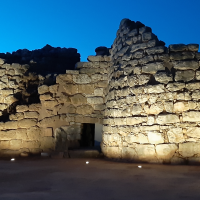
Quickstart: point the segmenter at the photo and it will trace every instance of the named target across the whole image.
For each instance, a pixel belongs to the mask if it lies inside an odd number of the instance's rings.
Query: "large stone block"
[[[176,71],[175,76],[175,81],[182,81],[187,82],[193,80],[195,76],[195,72],[192,70],[186,70],[182,71]]]
[[[95,84],[95,86],[105,88],[108,86],[108,81],[107,80],[105,81],[100,81]]]
[[[79,70],[66,70],[66,74],[79,74]]]
[[[48,93],[49,91],[49,87],[47,85],[43,85],[39,87],[38,88],[38,93],[41,94]]]
[[[150,75],[146,75],[142,74],[144,75],[139,75],[137,76],[138,78],[139,85],[143,85],[149,82],[150,78]]]
[[[165,70],[165,67],[164,67],[162,62],[153,62],[155,63],[150,63],[145,65],[145,66],[142,67],[142,71],[143,73],[156,74],[157,71],[161,70]]]
[[[165,92],[164,87],[164,85],[163,84],[159,84],[157,85],[147,85],[144,90],[145,93],[160,93]]]
[[[142,58],[139,60],[139,64],[143,64],[141,65],[154,61],[154,59],[152,55],[148,55],[150,56],[146,56]]]
[[[183,112],[182,117],[183,115],[183,121],[194,122],[199,122],[199,120],[200,112],[198,111],[190,111],[186,112]]]
[[[122,156],[122,150],[118,147],[105,147],[104,150],[103,154],[104,153],[106,157],[111,158],[121,158]]]
[[[183,44],[172,44],[170,45],[169,46],[169,50],[172,52],[186,51],[188,50],[188,49],[187,45]]]
[[[126,118],[114,118],[113,121],[114,121],[114,125],[126,125]]]
[[[165,52],[165,47],[163,46],[157,46],[155,47],[149,48],[145,50],[148,55],[155,54],[160,54]]]
[[[157,144],[164,143],[164,139],[161,133],[157,132],[153,131],[155,132],[148,132],[148,139],[149,143],[153,144]]]
[[[160,72],[154,75],[156,81],[157,81],[161,83],[167,84],[168,82],[173,81],[173,79],[172,74],[168,74],[165,72]]]
[[[57,85],[53,85],[49,86],[49,91],[54,94],[57,93],[58,89],[58,85],[56,84]]]
[[[147,117],[131,117],[127,118],[126,122],[127,120],[127,125],[132,125],[139,124],[145,122],[147,122]]]
[[[40,95],[40,97],[39,97],[41,101],[50,100],[52,98],[51,94],[42,94],[44,95]]]
[[[7,95],[13,94],[13,89],[2,89],[4,90],[0,90],[0,94],[4,96],[9,96]]]
[[[91,82],[91,78],[86,74],[80,74],[76,75],[73,75],[73,81],[78,84],[87,84]]]
[[[15,140],[10,140],[10,149],[17,150],[19,150],[22,146],[22,140],[17,140],[13,139]]]
[[[42,105],[39,103],[37,104],[33,104],[29,105],[29,111],[34,111],[38,112],[41,108]]]
[[[144,143],[149,143],[147,136],[143,135],[145,134],[140,133],[139,134],[135,134],[133,135],[129,134],[129,135],[125,137],[127,142],[127,143],[131,144],[135,143],[146,144]]]
[[[163,106],[162,102],[158,102],[150,106],[150,108],[148,112],[148,114],[155,114],[156,115],[162,112],[163,112],[164,108],[164,104]]]
[[[95,88],[94,92],[94,96],[104,96],[104,89],[102,88]]]
[[[43,106],[46,108],[54,108],[57,104],[58,106],[58,101],[54,99],[55,100],[52,100],[42,101]]]
[[[146,42],[150,40],[154,39],[157,37],[151,32],[144,32],[142,35],[142,41]]]
[[[62,85],[62,84],[71,83],[73,82],[73,78],[71,74],[59,74],[56,78],[56,83]],[[49,87],[49,90],[51,93],[50,89]]]
[[[64,113],[68,113],[72,114],[76,113],[76,107],[74,105],[71,105],[67,106],[67,107],[64,112]],[[62,111],[64,109],[61,108],[60,110]]]
[[[158,159],[161,159],[167,161],[165,160],[169,161],[173,156],[177,150],[178,149],[177,145],[173,144],[160,144],[156,146],[156,151]]]
[[[0,136],[1,140],[10,140],[16,137],[16,130],[10,130],[8,131],[0,131]]]
[[[185,134],[190,137],[199,138],[200,138],[200,127],[191,127],[189,128],[188,128]]]
[[[180,143],[185,142],[184,135],[183,137],[183,132],[182,128],[172,128],[167,132],[168,138],[170,143]]]
[[[156,120],[156,121],[158,124],[162,124],[175,123],[180,122],[179,116],[178,116],[174,114],[160,114],[160,116],[159,114]]]
[[[127,47],[124,47],[120,50],[116,53],[118,54],[115,54],[116,58],[119,56],[123,56],[127,51],[129,48],[129,46],[125,46]]]
[[[0,69],[0,76],[4,76],[6,74],[6,70],[4,69]]]
[[[5,61],[6,60],[1,58],[0,61],[0,65],[3,65]]]
[[[87,59],[88,61],[93,62],[98,62],[105,61],[103,56],[99,55],[97,56],[88,56]]]
[[[179,144],[179,153],[184,157],[191,157],[195,155],[195,154],[199,154],[200,152],[200,143],[190,142],[185,143]]]
[[[164,107],[166,112],[172,113],[173,111],[174,105],[172,101],[168,101],[164,102]]]
[[[199,48],[199,44],[188,44],[187,46],[189,51],[197,52]]]
[[[87,103],[92,104],[103,104],[104,102],[103,98],[101,97],[88,97],[87,99]]]
[[[195,100],[199,100],[200,98],[200,90],[194,90],[196,91],[192,92],[192,99]]]
[[[28,111],[29,109],[27,105],[17,105],[16,108],[16,112],[20,113],[21,112]]]
[[[198,90],[200,87],[200,82],[193,82],[195,83],[190,83],[186,84],[186,88],[189,90],[193,91],[194,90]]]
[[[42,136],[42,133],[41,128],[40,128],[36,126],[32,127],[31,126],[28,130],[27,128],[27,136],[29,140],[40,140]]]
[[[67,94],[72,95],[78,93],[78,85],[70,84],[67,84],[63,85],[64,90]]]
[[[92,106],[85,104],[87,105],[82,105],[77,107],[76,112],[77,113],[83,115],[87,115],[92,114],[93,110],[94,110]]]
[[[130,87],[134,87],[132,86],[138,85],[138,80],[137,76],[133,75],[132,76],[128,76],[128,77],[127,81]]]
[[[8,96],[4,98],[4,103],[10,104],[11,105],[13,103],[18,101],[18,99],[13,96],[15,95],[8,95]]]
[[[4,123],[4,128],[7,129],[17,129],[18,128],[18,124],[17,121],[9,121]]]
[[[170,83],[165,87],[171,92],[178,91],[183,89],[184,87],[185,89],[185,83]]]
[[[70,99],[72,103],[73,104],[78,105],[82,105],[87,103],[87,98],[80,94],[77,94],[71,97],[70,98]]]
[[[94,84],[80,84],[82,85],[78,85],[78,92],[80,93],[89,94],[93,94],[94,92]]]
[[[9,106],[7,104],[0,104],[0,110],[4,110]]]
[[[135,161],[139,160],[138,159],[137,153],[136,152],[134,148],[127,147],[123,147],[122,150],[122,159],[130,160]]]
[[[130,111],[132,115],[136,115],[141,114],[141,113],[143,110],[140,104],[134,104],[131,109]]]
[[[40,127],[46,127],[44,128],[48,127],[52,127],[52,125],[60,120],[59,116],[58,115],[56,116],[45,118],[39,122]]]
[[[34,118],[38,119],[39,115],[39,113],[37,112],[32,112],[28,111],[30,112],[24,112],[24,117],[27,118]]]
[[[75,68],[79,69],[84,67],[88,68],[86,67],[92,67],[93,65],[93,63],[91,62],[77,62],[75,66]]]
[[[136,144],[136,149],[135,149],[137,153],[138,157],[138,158],[140,161],[155,162],[156,160],[156,154],[154,145],[148,145],[138,144],[137,146]]]
[[[176,102],[174,105],[174,110],[173,108],[174,112],[183,112],[187,110],[189,110],[189,106],[188,106],[187,102]]]
[[[21,147],[22,148],[35,149],[41,148],[40,147],[40,142],[38,141],[23,141]]]
[[[147,44],[146,43],[142,43],[140,44],[133,44],[131,47],[130,53],[131,52],[133,52],[138,51],[138,50],[147,48]]]
[[[82,68],[80,70],[80,74],[85,74],[89,75],[96,74],[100,73],[101,74],[107,73],[107,69],[97,68]],[[98,67],[100,65],[96,66]]]
[[[19,129],[20,128],[29,128],[36,125],[37,123],[37,119],[24,119],[17,121]]]
[[[10,149],[10,141],[6,140],[1,140],[0,143],[0,149]]]
[[[171,53],[170,55],[170,59],[173,60],[189,60],[194,59],[195,55],[194,53],[190,52],[178,52],[174,53]]]
[[[17,129],[16,131],[16,135],[15,139],[27,140],[28,139],[27,134],[27,129]]]
[[[192,69],[190,70],[195,70],[199,68],[198,62],[193,60],[191,61],[174,61],[173,64],[175,69],[182,70],[188,70]]]

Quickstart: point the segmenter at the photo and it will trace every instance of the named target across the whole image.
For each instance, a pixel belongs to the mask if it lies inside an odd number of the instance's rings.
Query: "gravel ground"
[[[16,159],[13,163],[9,160],[0,160],[0,200],[41,200],[46,199],[50,200],[54,199],[58,200],[63,199],[68,200],[101,200],[116,200],[121,199],[126,200],[130,199],[139,200],[159,200],[186,199],[195,200],[200,199],[200,166],[191,166],[183,165],[179,166],[167,165],[141,164],[143,168],[138,168],[139,164],[129,163],[119,163],[101,159],[88,159],[89,164],[86,164],[87,159],[62,159],[40,158],[30,158],[21,160]]]

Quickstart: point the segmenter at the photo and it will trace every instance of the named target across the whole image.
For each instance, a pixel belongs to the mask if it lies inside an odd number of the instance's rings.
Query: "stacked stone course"
[[[77,70],[66,70],[66,74],[61,74],[56,77],[56,84],[48,86],[49,85],[42,85],[38,87],[38,91],[40,103],[35,104],[17,105],[22,102],[17,101],[15,108],[15,112],[9,114],[9,121],[1,122],[0,129],[1,140],[0,143],[0,156],[25,156],[31,154],[37,154],[43,152],[50,152],[54,151],[63,152],[72,147],[76,147],[80,146],[82,123],[98,123],[102,124],[103,114],[105,107],[105,94],[107,94],[107,90],[111,59],[109,56],[89,56],[88,58],[89,62],[79,62],[76,66]],[[11,95],[8,91],[6,94]]]
[[[200,111],[200,61],[199,44],[173,44],[167,48],[164,42],[159,40],[150,28],[139,22],[125,19],[121,21],[117,36],[110,50],[104,47],[96,48],[97,56],[88,56],[88,62],[78,62],[73,70],[68,70],[63,74],[56,75],[56,83],[46,84],[41,75],[28,74],[28,65],[13,64],[5,64],[4,60],[0,60],[1,91],[0,108],[3,116],[8,115],[10,119],[0,123],[0,156],[11,155],[25,155],[43,152],[50,152],[54,151],[63,152],[72,147],[78,147],[81,136],[82,123],[98,123],[103,124],[103,136],[101,146],[104,155],[109,158],[129,160],[137,162],[164,163],[170,163],[175,164],[191,162],[200,162],[200,125],[199,121]],[[38,86],[39,103],[31,104],[28,88],[30,84]]]
[[[200,132],[199,121],[200,111],[199,92],[200,84],[199,80],[200,54],[198,51],[199,45],[195,44],[183,45],[185,44],[171,45],[166,49],[164,42],[158,40],[157,36],[151,32],[151,28],[145,26],[125,19],[121,23],[111,50],[111,55],[114,69],[110,83],[108,92],[103,124],[103,136],[102,149],[105,155],[110,158],[125,159],[135,161],[139,161],[161,163],[180,163],[200,161]]]

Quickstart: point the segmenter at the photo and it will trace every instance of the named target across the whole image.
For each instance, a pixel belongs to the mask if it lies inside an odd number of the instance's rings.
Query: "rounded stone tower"
[[[183,45],[185,44],[171,45],[167,49],[164,42],[159,40],[155,34],[153,34],[151,28],[146,26],[140,22],[135,22],[128,19],[123,19],[120,24],[118,31],[111,50],[112,63],[110,81],[108,91],[106,98],[106,107],[104,115],[103,130],[103,141],[101,145],[103,153],[110,158],[123,159],[142,162],[169,163],[181,163],[193,160],[199,160],[200,150],[200,121],[199,116],[200,104],[199,85],[200,75],[199,66],[200,54],[198,52],[199,45],[195,44]]]

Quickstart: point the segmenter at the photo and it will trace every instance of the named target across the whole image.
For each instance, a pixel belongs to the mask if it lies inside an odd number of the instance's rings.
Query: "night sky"
[[[1,20],[0,27],[1,32],[0,43],[0,52],[10,52],[25,48],[30,50],[39,49],[48,44],[54,47],[76,47],[81,55],[81,61],[86,61],[88,55],[95,55],[95,48],[99,46],[105,46],[110,47],[114,41],[121,19],[128,18],[134,21],[139,21],[152,28],[154,34],[156,34],[160,40],[166,41],[166,45],[177,43],[200,43],[200,0],[125,0],[121,1],[117,0],[102,0],[100,1],[90,0],[18,0],[1,0],[1,6],[0,16]]]

